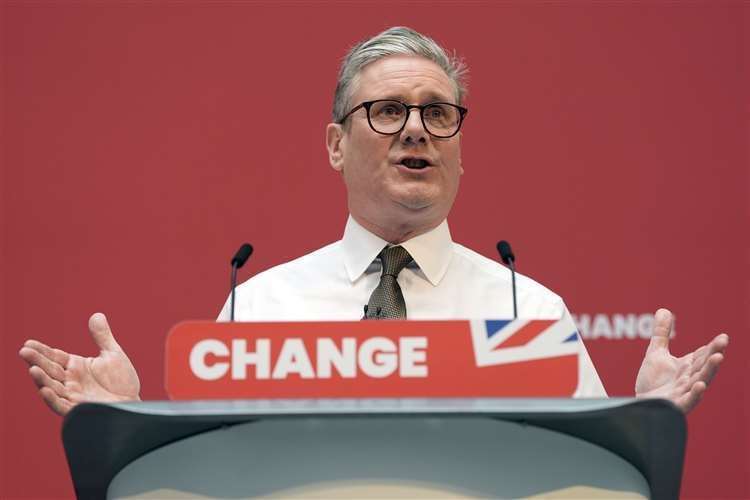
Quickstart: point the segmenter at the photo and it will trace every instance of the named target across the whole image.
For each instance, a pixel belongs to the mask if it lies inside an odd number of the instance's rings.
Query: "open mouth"
[[[410,169],[421,170],[431,165],[425,160],[417,158],[405,158],[399,163],[405,166]]]

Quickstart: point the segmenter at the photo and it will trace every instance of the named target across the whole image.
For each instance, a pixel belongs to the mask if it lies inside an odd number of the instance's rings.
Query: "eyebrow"
[[[451,103],[453,99],[433,92],[426,95],[426,100],[425,98],[424,103],[438,102],[446,102]],[[403,94],[388,94],[385,96],[377,99],[395,100],[408,103]]]

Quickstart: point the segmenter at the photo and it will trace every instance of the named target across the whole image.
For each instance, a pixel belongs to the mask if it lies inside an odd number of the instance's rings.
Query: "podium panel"
[[[251,498],[419,497],[672,498],[679,496],[686,433],[684,414],[666,400],[602,399],[445,399],[342,399],[151,402],[77,405],[65,418],[63,439],[77,495],[81,498]]]
[[[191,493],[197,497],[246,498],[287,498],[291,497],[346,498],[420,497],[427,498],[521,498],[542,495],[559,495],[563,491],[584,487],[609,498],[649,498],[649,484],[636,468],[610,451],[569,435],[520,423],[484,418],[464,418],[339,417],[322,419],[308,418],[261,421],[203,433],[165,446],[132,462],[115,477],[108,490],[109,498],[179,498]]]

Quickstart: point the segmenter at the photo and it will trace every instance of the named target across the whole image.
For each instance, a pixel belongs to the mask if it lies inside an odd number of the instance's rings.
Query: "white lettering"
[[[375,378],[384,378],[394,373],[397,367],[397,362],[396,346],[394,342],[387,338],[381,337],[374,337],[367,340],[361,344],[358,355],[359,366],[366,375]]]
[[[317,341],[317,357],[316,361],[317,373],[318,378],[331,378],[332,374],[331,366],[334,366],[342,378],[354,378],[356,375],[356,338],[346,338],[342,339],[342,346],[340,351],[334,340],[327,338],[319,338]]]
[[[634,339],[637,337],[636,326],[636,322],[637,318],[635,314],[629,314],[625,315],[621,314],[615,314],[612,316],[612,320],[614,327],[614,334],[615,338],[621,338]]]
[[[285,341],[282,347],[281,352],[274,368],[272,378],[275,379],[284,379],[290,374],[299,374],[302,378],[307,379],[316,378],[303,341],[298,338],[290,338]]]
[[[400,377],[426,377],[428,373],[428,368],[425,364],[417,365],[417,363],[425,363],[426,359],[427,337],[403,337],[399,339],[400,354],[399,359],[400,363],[399,370]]]
[[[650,314],[641,314],[638,319],[638,333],[640,337],[644,339],[648,339],[652,337],[653,323],[654,317]]]
[[[203,380],[216,380],[224,376],[227,372],[229,368],[229,363],[225,362],[215,362],[212,366],[208,366],[205,359],[208,354],[212,354],[219,357],[225,357],[229,355],[229,350],[224,343],[216,339],[206,339],[197,343],[192,349],[189,356],[189,364],[191,369],[195,376]]]
[[[593,321],[591,338],[595,339],[600,337],[609,338],[613,338],[611,327],[607,315],[603,314],[595,314]]]
[[[270,339],[257,339],[255,345],[255,352],[247,352],[247,341],[244,339],[234,339],[232,342],[232,379],[237,380],[243,380],[247,378],[247,365],[255,365],[256,379],[268,379],[270,370]]]
[[[299,338],[283,339],[278,356],[272,365],[270,339],[232,339],[230,345],[218,339],[205,339],[196,343],[190,351],[189,360],[190,369],[197,378],[210,381],[217,380],[231,372],[231,380],[246,380],[248,376],[248,365],[254,365],[254,379],[285,379],[295,374],[304,379],[328,379],[336,374],[343,378],[356,378],[358,369],[365,375],[374,378],[385,378],[398,371],[398,375],[405,378],[428,377],[427,355],[428,337],[402,337],[395,341],[385,337],[373,337],[365,340],[358,346],[358,339],[348,336],[338,342],[330,338],[317,338],[315,355],[312,361],[303,340]],[[254,342],[254,351],[248,351],[248,342]],[[210,362],[206,362],[209,356],[217,357]]]
[[[590,315],[586,314],[581,314],[579,315],[573,315],[573,319],[576,324],[577,329],[583,338],[586,339],[590,338],[591,334],[590,332],[591,320]]]
[[[630,313],[626,314],[596,314],[592,316],[588,314],[572,315],[579,332],[584,339],[595,339],[601,337],[611,339],[627,339],[631,340],[650,339],[653,332],[654,316],[649,313]],[[675,322],[669,338],[674,338],[676,334]]]

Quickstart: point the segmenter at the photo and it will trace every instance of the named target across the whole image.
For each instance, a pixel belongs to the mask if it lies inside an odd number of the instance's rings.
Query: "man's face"
[[[345,125],[330,124],[326,132],[331,166],[342,173],[347,189],[350,214],[361,224],[380,235],[395,232],[418,234],[438,225],[448,214],[457,193],[460,175],[464,172],[461,165],[459,134],[447,139],[436,138],[428,134],[423,126],[418,109],[411,109],[406,125],[400,133],[391,136],[378,134],[369,127],[365,108],[352,113]],[[381,59],[364,67],[354,82],[354,90],[350,104],[352,108],[362,102],[380,99],[393,99],[409,104],[424,104],[437,101],[456,103],[454,87],[446,74],[438,65],[422,57],[407,55],[396,55]],[[428,161],[425,168],[411,168],[403,163],[415,158]]]

